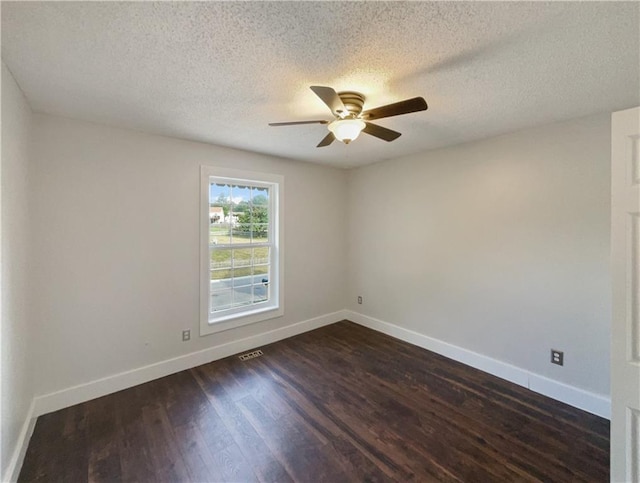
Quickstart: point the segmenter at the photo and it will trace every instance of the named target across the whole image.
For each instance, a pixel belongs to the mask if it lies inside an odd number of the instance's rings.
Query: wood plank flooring
[[[19,481],[245,482],[440,481],[490,482],[495,481],[609,481],[609,422],[435,354],[345,321],[263,347],[264,356],[242,362],[234,356],[40,417],[29,446]]]

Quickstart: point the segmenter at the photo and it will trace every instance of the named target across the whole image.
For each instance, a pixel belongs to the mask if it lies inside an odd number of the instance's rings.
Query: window
[[[201,166],[201,335],[217,332],[283,315],[282,276],[281,241],[282,230],[281,217],[283,178],[280,176]]]

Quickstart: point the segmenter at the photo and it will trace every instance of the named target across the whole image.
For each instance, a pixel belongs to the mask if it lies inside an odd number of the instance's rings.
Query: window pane
[[[248,210],[247,212],[239,214],[237,221],[233,227],[233,235],[234,243],[251,243],[251,232],[250,217],[250,213]]]
[[[234,269],[233,274],[233,285],[234,287],[250,285],[252,282],[252,278],[251,267],[246,267],[244,268]]]
[[[269,300],[269,283],[260,283],[262,284],[257,284],[253,286],[253,304],[257,303],[262,302]]]
[[[254,303],[257,303],[265,301],[269,299],[269,265],[255,265],[254,268]]]
[[[210,269],[214,269],[231,268],[232,264],[232,260],[231,258],[232,252],[230,249],[216,248],[215,247],[211,250],[210,265]]]
[[[249,186],[233,185],[231,187],[231,195],[230,204],[232,213],[230,221],[232,230],[232,243],[249,243],[249,236],[243,233],[243,230],[238,228],[244,215],[244,213],[248,211],[250,207],[251,188]]]
[[[259,247],[253,249],[254,258],[253,263],[254,265],[261,264],[268,264],[270,260],[269,261],[270,253],[270,247]]]
[[[267,206],[269,203],[269,189],[261,187],[252,187],[251,193],[251,197],[252,205],[256,206],[257,205]]]
[[[251,187],[246,186],[232,185],[232,196],[231,198],[233,211],[238,214],[243,212],[248,211],[250,205],[251,195]]]
[[[252,285],[245,285],[247,286],[238,287],[233,289],[233,294],[234,298],[233,305],[235,307],[240,306],[249,305],[253,302],[252,297]]]
[[[253,257],[251,248],[247,248],[243,249],[233,249],[233,264],[235,268],[242,267],[251,266]]]
[[[269,272],[269,265],[257,265],[253,267],[253,273],[256,277],[256,279],[267,276]],[[261,278],[258,282],[264,282]]]
[[[225,222],[223,223],[211,223],[210,229],[209,245],[223,244],[227,244],[231,243],[231,225]]]
[[[215,206],[228,207],[230,198],[231,190],[231,186],[227,184],[221,183],[217,183],[210,181],[209,194],[210,205]]]
[[[268,240],[269,226],[269,219],[268,206],[264,205],[256,205],[252,207],[252,227],[253,237],[255,241],[263,242]]]
[[[227,244],[231,242],[231,229],[229,221],[229,214],[231,207],[231,185],[211,182],[209,186],[209,212],[210,230],[209,245],[220,244]]]
[[[222,270],[212,270],[210,279],[211,285],[211,290],[218,290],[231,287],[233,281],[232,274],[232,270],[228,269],[224,269]]]
[[[252,223],[252,243],[262,243],[268,241],[268,236],[269,228],[268,224],[264,223]]]
[[[229,309],[233,307],[232,300],[233,302],[233,294],[231,289],[228,290],[214,291],[211,294],[211,300],[210,311],[212,312]]]

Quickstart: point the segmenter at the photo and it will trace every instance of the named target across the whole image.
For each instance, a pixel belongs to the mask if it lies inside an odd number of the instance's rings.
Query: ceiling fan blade
[[[389,142],[394,140],[401,136],[401,133],[389,129],[381,126],[366,122],[366,126],[362,131],[368,134],[386,141]]]
[[[329,87],[319,86],[311,86],[310,88],[329,108],[334,115],[341,117],[343,113],[348,113],[348,112],[341,99],[333,88]]]
[[[372,120],[389,117],[426,110],[428,107],[426,101],[421,96],[409,99],[368,110],[363,112],[361,117],[366,120]]]
[[[308,121],[301,121],[283,122],[269,123],[269,126],[284,126],[293,125],[314,124],[328,124],[329,122],[330,121],[322,120],[312,120]]]
[[[322,147],[330,145],[335,139],[334,133],[330,132],[321,141],[317,146],[318,147]]]

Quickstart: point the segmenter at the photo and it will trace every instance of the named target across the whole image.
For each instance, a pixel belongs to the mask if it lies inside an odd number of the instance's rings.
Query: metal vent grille
[[[260,350],[256,350],[254,351],[240,355],[239,358],[241,361],[245,361],[251,359],[262,356],[263,352]]]

